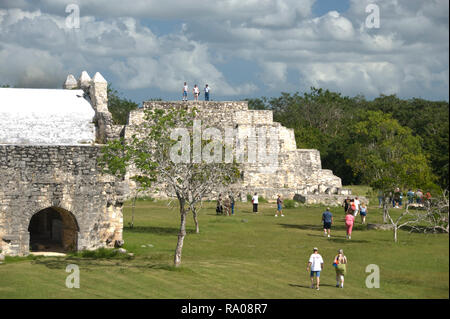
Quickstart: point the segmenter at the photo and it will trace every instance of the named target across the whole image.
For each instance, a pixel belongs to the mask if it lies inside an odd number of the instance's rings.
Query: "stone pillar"
[[[107,103],[108,103],[107,94],[107,82],[101,74],[98,71],[94,76],[90,82],[89,94],[91,99],[92,106],[96,112],[108,112]]]
[[[87,94],[89,92],[89,88],[91,83],[91,79],[87,71],[82,71],[82,72],[79,79],[78,80],[78,86],[79,88],[84,90]]]
[[[69,74],[64,84],[63,85],[63,89],[74,89],[78,88],[78,84],[76,79],[75,78],[72,74]]]

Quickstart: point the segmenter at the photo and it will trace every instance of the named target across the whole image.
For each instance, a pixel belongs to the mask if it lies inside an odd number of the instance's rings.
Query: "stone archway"
[[[76,251],[78,244],[78,235],[79,229],[77,221],[74,215],[70,212],[59,207],[49,207],[39,211],[32,216],[30,220],[28,229],[30,237],[29,248],[30,246],[30,251],[42,251],[63,252]]]

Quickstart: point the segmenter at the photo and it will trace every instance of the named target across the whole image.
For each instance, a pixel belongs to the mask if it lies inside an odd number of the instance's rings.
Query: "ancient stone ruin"
[[[84,70],[78,80],[69,74],[62,90],[54,89],[28,89],[0,88],[0,180],[0,249],[6,255],[25,255],[34,250],[43,251],[67,251],[119,246],[123,243],[122,236],[123,221],[122,206],[125,199],[132,193],[133,185],[129,180],[120,181],[113,177],[102,174],[97,162],[102,144],[121,136],[129,138],[143,119],[143,109],[131,112],[127,126],[114,125],[107,103],[107,81],[97,72],[92,79]],[[233,187],[239,190],[242,200],[246,200],[246,195],[256,192],[268,199],[275,199],[277,194],[306,203],[340,204],[349,191],[342,189],[341,179],[328,170],[322,169],[319,151],[312,149],[297,149],[293,131],[273,121],[272,111],[249,110],[246,102],[152,102],[143,102],[143,108],[197,107],[202,128],[213,126],[223,130],[228,127],[236,129],[255,128],[271,129],[277,140],[278,152],[276,165],[259,162],[245,162],[241,164],[242,182]],[[257,133],[255,139],[261,138],[261,134]]]
[[[293,128],[289,129],[273,121],[273,112],[269,110],[249,110],[247,102],[202,101],[176,102],[149,101],[143,103],[143,108],[130,113],[128,124],[125,129],[125,138],[130,138],[134,134],[138,134],[138,127],[144,119],[144,109],[161,108],[196,108],[198,118],[201,122],[202,130],[213,127],[221,131],[224,138],[226,129],[233,129],[238,136],[240,131],[245,133],[241,142],[245,144],[246,155],[240,166],[242,178],[242,182],[231,187],[239,192],[241,200],[246,200],[248,194],[257,193],[267,199],[276,199],[278,194],[282,195],[284,199],[294,199],[307,204],[340,205],[351,191],[342,188],[341,179],[333,174],[330,170],[322,169],[319,151],[314,149],[297,149]],[[266,162],[258,160],[261,144],[259,140],[265,138],[266,152],[268,152],[272,136],[278,145],[276,162]],[[256,159],[252,162],[248,160],[248,143],[253,140],[256,145]],[[240,147],[233,144],[234,149]],[[236,136],[233,143],[238,141]],[[253,135],[247,134],[253,131]],[[165,194],[158,194],[159,197]]]
[[[112,126],[112,118],[107,108],[107,83],[98,72],[92,79],[84,72],[77,82],[73,76],[68,77],[64,90],[0,88],[0,166],[0,248],[5,255],[26,255],[31,250],[64,252],[76,250],[113,246],[121,243],[123,223],[122,214],[122,204],[124,199],[121,182],[109,176],[102,175],[96,161],[102,144],[109,138],[118,137],[123,127]]]

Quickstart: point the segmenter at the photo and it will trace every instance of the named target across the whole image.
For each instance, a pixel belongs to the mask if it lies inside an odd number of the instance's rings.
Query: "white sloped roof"
[[[80,90],[0,88],[0,144],[22,144],[45,145],[73,145],[88,144],[95,141],[95,127],[93,120],[95,113],[89,101],[83,97],[84,92]]]

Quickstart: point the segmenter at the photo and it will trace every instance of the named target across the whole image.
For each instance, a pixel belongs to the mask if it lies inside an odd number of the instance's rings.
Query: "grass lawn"
[[[59,257],[7,258],[5,263],[0,265],[0,298],[353,298],[449,298],[449,239],[447,234],[418,234],[399,231],[399,244],[394,244],[392,231],[366,230],[359,222],[359,216],[351,241],[346,241],[342,208],[331,209],[335,217],[331,240],[323,236],[320,220],[323,207],[302,207],[284,210],[285,217],[274,218],[275,204],[262,204],[258,215],[251,213],[250,203],[237,203],[237,215],[229,217],[216,216],[213,203],[206,203],[199,215],[201,234],[195,234],[191,214],[188,220],[188,234],[185,239],[181,268],[173,268],[172,263],[177,237],[179,218],[177,208],[168,208],[166,202],[140,201],[136,210],[135,228],[124,228],[125,249],[135,254],[135,258],[83,258],[76,256]],[[318,247],[325,261],[325,268],[321,276],[321,291],[309,289],[310,281],[305,267],[314,246]],[[338,248],[343,248],[349,262],[344,290],[335,288],[335,273],[332,262]],[[80,271],[80,289],[68,289],[65,285],[67,264],[78,264]],[[371,263],[380,267],[380,288],[366,289],[366,267]],[[368,215],[368,222],[381,222],[381,211],[371,205]],[[127,205],[124,210],[124,226],[129,225],[131,208]]]

